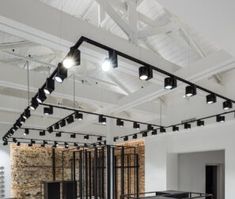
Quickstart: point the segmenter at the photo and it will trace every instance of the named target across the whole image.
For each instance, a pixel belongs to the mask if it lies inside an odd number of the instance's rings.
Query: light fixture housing
[[[15,143],[17,143],[17,139],[16,138],[12,138],[12,141]]]
[[[70,135],[70,138],[76,138],[76,134],[74,133]]]
[[[206,97],[207,104],[211,104],[216,103],[217,99],[216,100],[216,95],[212,93],[210,95],[209,93]]]
[[[173,77],[166,77],[164,80],[164,85],[165,89],[169,90],[173,89],[177,87],[177,82],[176,78],[172,76]]]
[[[23,118],[26,119],[28,119],[31,115],[31,113],[29,109],[26,109],[23,114]]]
[[[64,144],[65,148],[69,148],[69,145],[66,141]]]
[[[74,122],[74,118],[73,115],[70,115],[66,120],[68,125],[69,124],[70,124]]]
[[[202,120],[197,120],[197,126],[204,126],[205,124],[206,123]]]
[[[141,66],[139,69],[139,79],[141,80],[145,80],[145,81],[149,80],[153,78],[153,70],[148,66]]]
[[[44,115],[52,115],[53,113],[53,107],[51,106],[47,107],[44,107]]]
[[[160,127],[160,131],[161,133],[165,133],[166,131],[167,130],[163,127]]]
[[[152,125],[150,124],[147,125],[147,130],[150,131],[154,129]]]
[[[138,137],[137,133],[136,135],[135,133],[132,137],[133,139],[137,139]]]
[[[112,64],[112,68],[117,68],[118,66],[118,61],[117,52],[114,50],[109,50],[109,58]]]
[[[20,146],[22,144],[19,142],[17,142],[17,146]]]
[[[48,132],[51,133],[53,132],[53,127],[51,125],[48,129]]]
[[[63,120],[60,121],[60,127],[62,127],[66,126],[66,122],[64,118]]]
[[[40,89],[38,91],[37,98],[36,98],[38,102],[39,103],[43,103],[46,99],[47,98],[45,93],[44,90]]]
[[[140,128],[140,124],[136,122],[133,122],[133,128],[139,130]]]
[[[39,104],[36,98],[35,97],[33,98],[32,99],[30,107],[31,110],[36,110],[39,105]]]
[[[46,134],[45,130],[41,131],[39,133],[40,136],[45,136]]]
[[[21,116],[20,121],[21,124],[24,124],[26,120],[23,116]]]
[[[4,141],[3,144],[4,146],[8,145],[8,141]]]
[[[114,137],[113,140],[114,142],[118,141],[118,137]]]
[[[83,114],[78,111],[76,111],[75,114],[75,119],[82,120],[83,120]]]
[[[124,141],[128,141],[129,139],[128,135],[127,137],[126,135],[123,139]]]
[[[29,129],[25,129],[24,134],[24,136],[27,136],[29,133]]]
[[[63,67],[67,69],[71,68],[71,67],[80,65],[81,55],[80,50],[76,49],[78,48],[71,47],[69,53],[68,53],[63,61]]]
[[[104,125],[106,124],[106,119],[103,115],[99,115],[98,121],[100,121],[98,122]]]
[[[61,63],[59,63],[57,68],[57,72],[55,76],[55,80],[60,83],[62,83],[63,82],[65,78],[67,78],[68,73],[67,69],[63,67]]]
[[[58,132],[54,135],[57,137],[61,137],[62,135],[62,133],[60,132]]]
[[[191,128],[191,124],[189,123],[184,123],[184,129],[190,129]]]
[[[50,78],[47,78],[45,88],[43,89],[45,94],[49,95],[50,94],[54,91],[55,87],[55,83],[54,79]]]
[[[98,136],[100,137],[97,137],[97,141],[102,141],[103,137],[102,139],[102,136]]]
[[[223,103],[223,108],[224,110],[228,110],[232,108],[232,102],[229,100],[225,101]]]
[[[59,123],[57,123],[54,125],[54,129],[59,129],[60,127]]]
[[[223,115],[217,115],[216,118],[216,122],[225,122],[225,116]]]
[[[119,118],[116,120],[116,125],[122,127],[124,126],[124,121]]]
[[[157,135],[157,129],[153,129],[152,131],[152,135]]]
[[[187,87],[186,85],[185,92],[185,97],[191,97],[197,94],[196,86],[192,85],[188,85]]]
[[[176,132],[174,131],[179,131],[179,127],[177,126],[173,126],[172,129],[172,131]]]
[[[85,140],[89,140],[89,135],[85,135],[84,138]]]
[[[148,132],[147,131],[143,131],[145,132],[142,132],[142,137],[147,137],[148,136]]]

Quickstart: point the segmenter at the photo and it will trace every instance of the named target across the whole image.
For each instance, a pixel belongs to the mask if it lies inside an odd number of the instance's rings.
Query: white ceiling
[[[50,73],[63,58],[69,47],[78,39],[78,35],[90,37],[117,49],[162,68],[219,93],[235,99],[235,95],[230,86],[234,82],[233,77],[235,64],[233,56],[232,37],[228,34],[232,33],[232,19],[226,7],[233,7],[233,2],[213,1],[214,9],[210,9],[209,2],[180,0],[176,2],[172,1],[140,0],[135,5],[135,1],[107,0],[45,0],[37,1],[23,0],[19,3],[12,0],[5,0],[0,7],[0,67],[2,72],[0,76],[0,126],[2,135],[7,131],[27,105],[27,69],[26,60],[29,64],[30,74],[30,95],[32,96],[42,84]],[[106,53],[88,45],[83,45],[81,49],[82,53],[82,65],[70,70],[68,79],[61,85],[56,85],[56,90],[48,100],[48,102],[69,106],[73,106],[73,86],[75,80],[75,103],[77,108],[103,113],[111,114],[132,119],[166,125],[179,122],[186,119],[195,118],[211,114],[222,112],[221,101],[215,105],[207,106],[205,102],[205,93],[199,92],[197,96],[189,100],[183,98],[185,84],[170,92],[166,92],[163,88],[163,76],[155,72],[154,79],[144,83],[138,79],[138,65],[120,58],[118,69],[104,73],[100,66],[105,57]],[[97,118],[87,117],[85,121],[71,124],[64,130],[78,131],[106,135],[108,131],[107,127],[102,126],[97,123]],[[39,127],[47,127],[69,112],[58,111],[51,118],[44,118],[39,108],[25,125]],[[124,128],[120,129],[114,126],[112,132],[115,136],[134,132],[129,123]],[[25,9],[28,5],[32,10]],[[219,16],[222,11],[223,17]]]

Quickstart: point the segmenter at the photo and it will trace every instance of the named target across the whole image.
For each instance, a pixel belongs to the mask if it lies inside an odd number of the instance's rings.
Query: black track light
[[[52,147],[55,148],[58,146],[58,142],[55,141]]]
[[[177,81],[175,77],[166,77],[164,81],[164,85],[165,89],[169,90],[173,89],[177,87]]]
[[[76,111],[75,114],[75,119],[82,120],[83,120],[83,114],[78,111]]]
[[[85,140],[89,140],[89,135],[85,135],[84,138]]]
[[[39,103],[43,103],[46,99],[47,98],[46,95],[42,89],[39,89],[38,91],[37,98],[36,98],[38,102]]]
[[[76,134],[74,133],[70,135],[70,138],[76,138]]]
[[[187,123],[184,123],[184,129],[190,129],[191,128],[191,124]]]
[[[34,144],[36,143],[35,140],[31,140],[31,143]]]
[[[15,125],[18,129],[19,128],[23,125],[22,124],[20,121],[21,120],[17,120]]]
[[[40,136],[45,136],[46,134],[45,130],[41,131],[39,133]]]
[[[66,120],[68,124],[70,124],[74,122],[74,119],[73,115],[70,115]]]
[[[147,130],[150,131],[154,129],[152,125],[150,124],[147,125]]]
[[[30,110],[28,109],[26,109],[23,114],[23,118],[26,119],[28,119],[31,115]]]
[[[136,122],[133,123],[133,128],[139,130],[140,128],[140,124]]]
[[[48,132],[51,133],[53,132],[53,127],[51,125],[48,129]]]
[[[204,126],[205,124],[206,123],[202,120],[197,120],[197,126]]]
[[[8,145],[8,141],[4,141],[3,144],[4,146]]]
[[[225,122],[225,116],[221,115],[217,115],[216,118],[216,122]]]
[[[33,98],[32,99],[30,107],[31,110],[36,110],[39,105],[39,104],[36,98],[35,97]]]
[[[86,143],[84,143],[84,147],[88,147],[88,144]]]
[[[147,131],[143,131],[145,132],[142,132],[142,137],[147,137],[148,136],[148,132]]]
[[[126,135],[123,139],[123,141],[128,141],[129,137],[127,136]]]
[[[160,127],[160,131],[161,133],[165,133],[166,131],[167,130],[163,127]]]
[[[58,132],[54,135],[57,137],[61,137],[62,133],[60,132]]]
[[[51,106],[47,107],[44,107],[44,115],[52,115],[53,113],[53,107]]]
[[[66,141],[64,144],[65,148],[69,148],[69,145]]]
[[[25,129],[24,132],[24,136],[27,136],[29,133],[29,129]]]
[[[185,92],[185,97],[191,97],[197,94],[196,86],[192,85],[188,85],[187,87],[186,85]]]
[[[98,121],[100,121],[98,122],[104,125],[106,124],[106,119],[103,115],[99,115]]]
[[[207,105],[208,104],[212,104],[216,102],[217,101],[216,96],[216,95],[212,93],[206,96]]]
[[[23,116],[21,116],[20,121],[21,124],[24,124],[26,120]]]
[[[153,71],[150,67],[146,66],[143,66],[139,68],[139,78],[142,80],[148,80],[152,78],[153,78]]]
[[[12,138],[12,140],[15,144],[17,141],[17,139],[16,138]]]
[[[152,131],[152,135],[157,135],[157,129],[153,129]]]
[[[113,140],[114,142],[118,141],[118,137],[114,137]]]
[[[132,137],[133,139],[137,139],[138,137],[137,133],[136,135],[135,133]]]
[[[102,141],[103,137],[102,139],[102,136],[98,136],[100,137],[97,137],[97,141]]]
[[[66,125],[66,121],[64,119],[60,121],[60,127],[64,127]]]
[[[124,121],[118,118],[116,121],[116,125],[122,127],[124,126]]]
[[[28,147],[32,147],[34,145],[32,143],[28,143]]]
[[[47,78],[46,83],[44,90],[45,94],[47,94],[47,95],[52,93],[54,91],[55,87],[55,81],[51,78]]]
[[[172,129],[172,131],[176,132],[174,131],[179,131],[179,127],[177,126],[173,126]]]
[[[118,61],[117,52],[114,50],[110,50],[109,53],[109,58],[112,64],[113,69],[114,68],[117,68],[118,66]]]
[[[80,65],[81,54],[79,50],[77,48],[71,47],[69,53],[68,53],[63,61],[63,67],[67,69],[71,68],[71,67]]]
[[[20,146],[22,144],[19,142],[17,142],[17,146]]]
[[[57,123],[54,125],[54,129],[59,129],[60,127],[59,123]]]
[[[44,140],[42,144],[41,143],[41,147],[45,147],[46,145],[47,143],[48,145],[48,142]]]
[[[66,77],[67,79],[67,72],[68,72],[66,68],[63,67],[61,63],[59,63],[57,68],[57,72],[55,76],[55,80],[60,83],[62,83],[63,82]]]
[[[76,143],[74,143],[74,147],[78,147],[78,144]]]
[[[229,100],[225,101],[223,103],[223,108],[224,110],[228,110],[232,108],[232,102]]]

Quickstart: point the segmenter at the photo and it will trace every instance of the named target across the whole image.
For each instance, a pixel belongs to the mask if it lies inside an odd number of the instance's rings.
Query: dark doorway
[[[218,166],[206,166],[206,193],[209,194],[213,194],[213,199],[218,199],[217,196],[217,183],[218,185],[217,180],[218,180],[217,176],[218,170]]]

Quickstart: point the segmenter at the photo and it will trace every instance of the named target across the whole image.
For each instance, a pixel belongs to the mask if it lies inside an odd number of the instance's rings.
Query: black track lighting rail
[[[70,135],[74,134],[82,136],[97,137],[97,138],[100,137],[104,138],[107,136],[103,136],[95,134],[89,134],[78,132],[71,132],[65,131],[55,130],[52,132],[66,134]],[[34,128],[21,127],[20,129],[24,130],[27,129],[33,131],[40,131],[38,132],[43,131],[48,131],[48,129]]]
[[[120,119],[122,121],[134,123],[136,122],[138,124],[146,125],[150,125],[154,127],[160,127],[159,125],[155,124],[148,123],[144,122],[137,121],[129,119],[117,117],[104,114],[103,114],[92,112],[76,109],[68,107],[56,105],[44,103],[40,103],[40,105],[45,106],[50,106],[54,108],[62,109],[64,110],[73,111],[73,113],[72,113],[61,119],[53,124],[47,128],[48,130],[51,126],[52,127],[59,123],[63,120],[64,120],[70,116],[75,114],[74,112],[79,111],[77,112],[82,113],[84,113],[90,115],[100,116],[101,115],[106,118],[115,119],[115,120]]]

